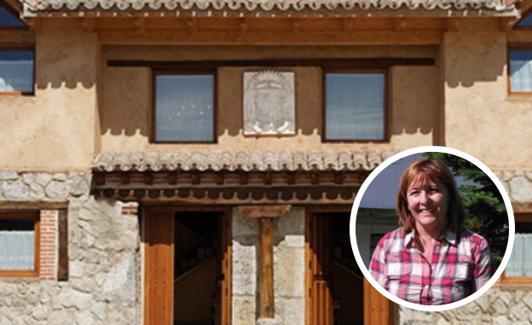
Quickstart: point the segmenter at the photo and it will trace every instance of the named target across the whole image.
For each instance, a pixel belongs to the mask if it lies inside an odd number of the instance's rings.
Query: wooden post
[[[273,257],[274,219],[278,218],[286,214],[290,211],[291,206],[287,205],[281,206],[243,206],[239,207],[239,212],[243,217],[259,219],[260,225],[260,238],[259,275],[259,297],[258,316],[259,320],[275,319],[274,298],[274,282]]]
[[[260,218],[260,265],[259,288],[260,288],[259,295],[259,318],[274,318],[274,288],[273,265],[273,218]]]

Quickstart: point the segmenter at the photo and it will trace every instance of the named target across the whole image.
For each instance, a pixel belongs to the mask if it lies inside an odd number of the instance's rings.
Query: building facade
[[[103,0],[0,1],[0,242],[0,324],[295,324],[488,323],[532,323],[532,270],[511,271],[479,300],[452,311],[432,314],[412,311],[389,303],[365,282],[353,259],[348,238],[349,212],[358,188],[373,168],[395,152],[422,145],[445,145],[465,151],[486,163],[504,183],[511,198],[522,243],[528,244],[532,221],[532,43],[530,1],[513,3],[497,0],[406,1],[322,0],[311,1],[201,0],[133,1]]]

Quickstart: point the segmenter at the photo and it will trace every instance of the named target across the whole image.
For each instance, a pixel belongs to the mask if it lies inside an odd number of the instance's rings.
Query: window
[[[34,90],[34,51],[25,49],[0,49],[0,93],[11,93],[32,94]]]
[[[509,67],[510,89],[510,93],[528,93],[532,92],[532,48],[527,49],[523,48],[524,49],[510,49],[509,54]]]
[[[25,29],[26,27],[23,21],[19,18],[17,13],[13,10],[2,5],[2,3],[0,0],[0,29]]]
[[[325,122],[324,139],[331,141],[381,141],[386,139],[385,120],[385,82],[386,78],[385,72],[326,72],[325,77]]]
[[[503,278],[501,279],[503,283],[532,284],[532,262],[529,257],[529,253],[532,248],[532,214],[516,214],[515,217],[516,222],[515,225],[515,233],[516,233],[511,257],[506,267]]]
[[[38,276],[39,248],[39,212],[35,211],[17,211],[15,212],[4,212],[0,213],[0,276]]]
[[[532,27],[532,11],[530,10],[529,10],[522,16],[525,17],[521,19],[515,26],[516,28],[521,29],[531,29]]]
[[[193,74],[189,73],[177,74],[159,73],[155,75],[155,125],[154,142],[214,142],[214,87],[215,79],[214,74],[201,73]]]

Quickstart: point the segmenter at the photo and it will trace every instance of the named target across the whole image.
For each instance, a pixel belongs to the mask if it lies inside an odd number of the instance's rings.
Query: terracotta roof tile
[[[108,152],[100,154],[95,160],[93,170],[107,172],[122,171],[173,171],[177,170],[188,171],[194,170],[201,171],[212,170],[217,171],[224,170],[233,171],[237,170],[248,171],[278,171],[287,170],[291,171],[300,170],[308,171],[313,170],[334,170],[338,171],[345,170],[372,170],[393,153],[389,152],[384,153],[374,152],[342,151],[320,151],[298,152],[283,151],[277,152],[267,151],[237,152],[213,150],[204,152],[200,151],[188,152],[184,151],[174,152]]]
[[[357,10],[384,10],[388,9],[431,10],[465,10],[469,9],[476,10],[509,11],[515,9],[514,5],[504,0],[25,0],[26,9],[32,12],[55,10],[113,10],[117,11],[136,10],[220,10],[269,11],[299,11],[308,10],[312,11]]]

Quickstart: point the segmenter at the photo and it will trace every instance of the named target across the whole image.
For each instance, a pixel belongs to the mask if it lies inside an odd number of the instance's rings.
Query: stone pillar
[[[278,218],[290,212],[290,205],[283,205],[281,206],[243,206],[239,208],[240,215],[246,218],[252,218],[259,219],[260,225],[260,239],[259,272],[259,296],[258,317],[257,324],[264,325],[277,324],[275,319],[274,296],[274,269],[273,265],[274,251],[273,247],[274,229],[274,219]]]

